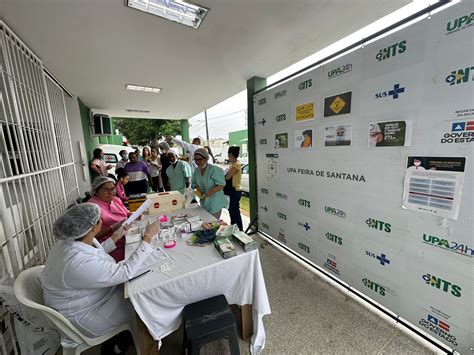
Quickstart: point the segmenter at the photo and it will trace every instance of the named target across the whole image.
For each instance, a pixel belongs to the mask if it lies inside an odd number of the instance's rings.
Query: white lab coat
[[[190,157],[191,162],[190,164],[193,170],[197,168],[197,165],[194,160],[194,153],[197,149],[202,148],[201,146],[193,144],[180,140],[176,138],[173,138],[172,141],[176,144],[180,146],[187,151]],[[209,156],[208,160],[208,164],[213,164],[213,160],[211,156]]]
[[[123,288],[118,286],[133,277],[137,272],[145,259],[153,252],[153,248],[143,240],[130,258],[122,263],[117,263],[104,249],[95,238],[92,246],[75,240],[58,242],[50,252],[44,269],[40,276],[40,280],[43,288],[44,300],[46,305],[58,311],[87,336],[97,337],[132,319],[133,315],[133,308],[129,300],[124,298]]]

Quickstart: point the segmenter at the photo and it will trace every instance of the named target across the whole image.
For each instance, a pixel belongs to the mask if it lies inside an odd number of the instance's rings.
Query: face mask
[[[122,154],[121,156],[123,160],[127,160],[128,158],[128,154]]]

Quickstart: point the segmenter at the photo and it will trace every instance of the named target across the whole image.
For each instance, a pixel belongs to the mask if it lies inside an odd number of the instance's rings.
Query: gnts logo
[[[306,89],[312,87],[312,79],[308,79],[308,80],[302,82],[298,85],[298,89],[301,91]]]
[[[276,121],[279,122],[286,120],[286,114],[281,114],[276,116]]]
[[[362,278],[362,283],[368,288],[381,295],[381,296],[385,296],[385,288],[378,284],[366,278],[364,278],[363,280]]]
[[[405,52],[406,50],[406,44],[407,42],[408,41],[404,40],[382,49],[377,53],[376,58],[379,61],[381,61]]]
[[[456,84],[460,84],[465,83],[470,81],[474,81],[474,66],[469,66],[471,67],[462,68],[457,70],[451,71],[451,73],[446,77],[445,81],[451,86]],[[470,75],[471,72],[471,77]]]
[[[298,243],[298,247],[308,253],[310,253],[310,247],[300,242]]]
[[[329,232],[327,232],[326,235],[325,235],[328,240],[332,241],[337,244],[342,245],[343,243],[343,239],[340,237],[336,235]]]
[[[268,189],[264,188],[262,188],[260,189],[261,193],[266,194],[268,195],[269,193]]]
[[[287,220],[287,218],[286,214],[285,214],[278,212],[277,215],[280,219]]]
[[[298,203],[299,205],[304,207],[309,208],[311,207],[311,202],[307,200],[299,198]]]
[[[258,100],[258,105],[262,105],[266,104],[266,98],[262,98]]]
[[[461,287],[443,279],[428,273],[422,276],[425,283],[443,291],[447,293],[450,292],[453,296],[457,297],[461,297]]]
[[[368,218],[366,221],[367,226],[370,228],[371,228],[386,232],[386,233],[390,233],[391,231],[391,224],[378,220],[372,218]]]
[[[474,25],[474,12],[472,12],[468,15],[465,15],[449,22],[447,24],[447,31],[446,35],[448,35],[465,29]]]

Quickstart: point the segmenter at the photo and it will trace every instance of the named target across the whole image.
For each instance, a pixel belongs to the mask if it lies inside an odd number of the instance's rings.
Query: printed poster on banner
[[[462,192],[466,158],[462,157],[439,157],[409,156],[407,160],[407,166],[404,184],[403,204],[403,208],[436,215],[453,219],[457,219]]]
[[[278,149],[281,148],[288,148],[288,133],[284,132],[286,133],[279,133],[275,135],[274,146],[274,148]]]
[[[324,101],[324,117],[328,117],[338,115],[348,114],[351,113],[351,103],[352,91],[351,91],[325,98]]]
[[[315,118],[315,108],[314,101],[309,101],[311,102],[308,102],[296,105],[295,110],[295,121],[298,122],[304,122],[312,120],[316,119]]]
[[[325,146],[347,146],[351,145],[352,135],[352,125],[339,125],[335,126],[331,126],[325,127]]]
[[[297,130],[295,132],[294,148],[311,148],[313,145],[313,136],[314,138],[313,129],[311,128],[307,128],[309,129]]]
[[[406,146],[410,146],[412,127],[411,121],[395,121],[369,122],[368,145],[370,147],[383,147]]]
[[[278,159],[278,154],[274,154],[268,153],[266,154],[267,166],[267,179],[271,181],[277,181],[278,179],[279,168]]]

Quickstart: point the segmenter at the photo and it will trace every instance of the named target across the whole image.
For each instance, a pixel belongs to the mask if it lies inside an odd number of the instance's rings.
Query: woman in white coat
[[[145,259],[154,251],[149,242],[159,231],[159,222],[147,225],[143,240],[129,259],[122,263],[117,263],[94,237],[101,230],[100,208],[95,204],[80,204],[69,209],[54,223],[53,232],[55,236],[59,241],[50,252],[44,270],[40,276],[43,289],[45,304],[61,313],[85,334],[92,337],[100,336],[128,321],[134,316],[133,307],[128,299],[124,299],[122,287],[117,286],[134,277]],[[125,227],[121,227],[113,235],[120,236],[125,235]],[[114,247],[109,241],[107,246],[107,250]]]

